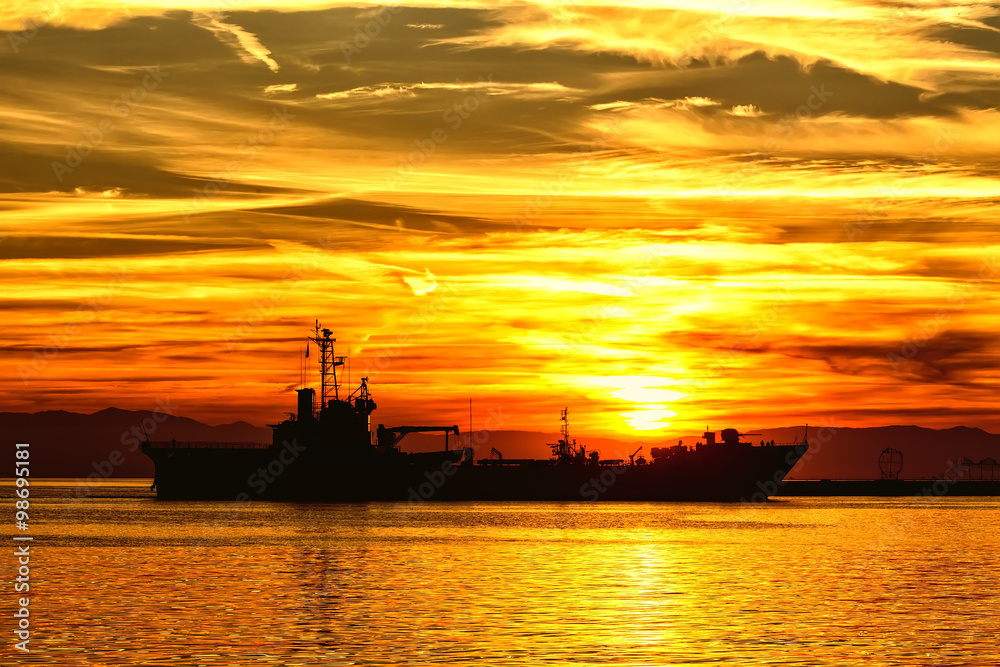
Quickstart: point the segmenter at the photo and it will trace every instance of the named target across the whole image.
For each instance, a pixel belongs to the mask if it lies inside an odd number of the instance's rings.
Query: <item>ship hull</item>
[[[408,457],[389,462],[381,460],[346,460],[286,443],[263,449],[222,449],[160,450],[145,448],[156,465],[156,490],[160,499],[268,500],[313,502],[424,501],[650,501],[683,500],[720,501],[763,500],[774,493],[790,469],[806,451],[805,445],[762,447],[702,447],[645,465],[617,465],[540,461],[510,465],[496,460],[474,464],[460,451]]]

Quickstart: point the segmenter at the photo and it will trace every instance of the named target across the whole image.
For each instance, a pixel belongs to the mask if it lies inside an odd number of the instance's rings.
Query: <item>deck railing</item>
[[[151,449],[265,449],[272,446],[268,443],[264,443],[244,441],[229,442],[211,441],[152,441],[148,443]]]

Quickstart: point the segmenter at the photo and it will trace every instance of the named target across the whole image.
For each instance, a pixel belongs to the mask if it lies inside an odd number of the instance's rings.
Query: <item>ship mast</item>
[[[334,349],[333,345],[336,339],[331,337],[332,331],[325,328],[321,329],[316,319],[314,336],[308,338],[317,344],[320,354],[321,390],[321,409],[327,407],[327,401],[332,389],[333,398],[339,401],[339,383],[336,368],[344,365],[345,357],[338,357],[334,355]]]
[[[562,424],[560,433],[562,437],[557,444],[549,444],[552,449],[553,456],[558,460],[570,459],[576,457],[583,457],[586,450],[582,446],[578,448],[575,440],[570,441],[568,427],[568,408],[564,408],[561,412],[561,418]]]

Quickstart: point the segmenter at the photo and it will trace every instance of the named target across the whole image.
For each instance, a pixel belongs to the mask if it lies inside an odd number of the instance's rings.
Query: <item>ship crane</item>
[[[643,447],[641,445],[636,451],[629,455],[630,461],[630,465],[636,465],[636,461],[635,457],[642,451]],[[645,465],[645,458],[641,456],[639,458],[639,465]]]
[[[417,432],[444,432],[445,436],[445,451],[449,451],[448,437],[450,433],[454,433],[457,437],[459,434],[459,429],[457,425],[449,426],[407,426],[389,427],[379,424],[377,431],[377,441],[379,445],[385,447],[387,451],[397,449],[398,444],[406,434]]]

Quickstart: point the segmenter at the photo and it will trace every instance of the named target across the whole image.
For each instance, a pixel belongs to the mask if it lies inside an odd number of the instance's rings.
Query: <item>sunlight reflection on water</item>
[[[755,665],[1000,665],[997,646],[1000,561],[994,542],[1000,531],[1000,499],[788,499],[761,505],[682,503],[517,503],[317,505],[159,502],[149,498],[146,483],[106,485],[96,497],[70,501],[65,486],[38,487],[33,505],[32,654],[18,663],[65,665],[283,665],[516,664],[687,665],[724,663]],[[14,607],[12,592],[2,600],[4,614]]]

